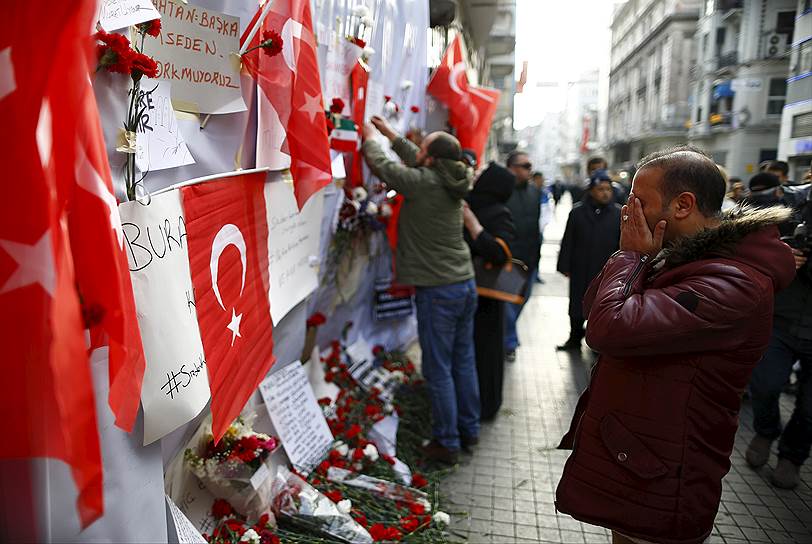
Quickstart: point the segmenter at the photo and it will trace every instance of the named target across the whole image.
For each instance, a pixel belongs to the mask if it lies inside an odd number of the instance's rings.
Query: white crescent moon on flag
[[[210,262],[210,269],[212,280],[212,288],[216,298],[221,307],[225,310],[219,290],[218,279],[219,259],[225,248],[231,245],[235,246],[240,253],[242,268],[242,278],[241,282],[240,295],[242,295],[246,276],[246,246],[244,238],[241,232],[237,226],[233,224],[225,224],[217,233],[212,243],[212,252]]]
[[[458,76],[465,72],[465,66],[463,62],[458,62],[460,63],[455,64],[449,74],[448,79],[448,83],[453,92],[457,94],[462,95],[462,91],[458,84]]]
[[[492,103],[495,99],[491,96],[481,91],[474,87],[471,87],[469,90],[470,93],[480,97],[487,101]]]
[[[292,72],[296,72],[297,65],[294,50],[294,45],[293,38],[301,39],[303,29],[303,25],[298,21],[289,18],[284,24],[281,33],[283,41],[283,47],[282,52],[283,58],[288,67]]]

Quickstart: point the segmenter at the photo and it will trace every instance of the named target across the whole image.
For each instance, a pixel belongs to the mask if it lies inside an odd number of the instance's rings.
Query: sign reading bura
[[[247,110],[241,94],[238,56],[240,31],[239,18],[199,7],[185,4],[178,0],[154,0],[155,7],[161,15],[162,29],[155,47],[149,51],[158,64],[158,78],[172,82],[172,98],[175,109],[196,113],[230,113]]]

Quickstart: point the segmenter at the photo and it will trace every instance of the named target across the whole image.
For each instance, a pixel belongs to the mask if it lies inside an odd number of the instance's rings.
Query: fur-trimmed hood
[[[720,225],[716,228],[706,229],[691,237],[681,239],[663,250],[654,261],[666,269],[672,269],[689,263],[714,257],[721,257],[743,262],[772,277],[777,289],[787,285],[794,275],[794,266],[788,278],[786,263],[792,258],[788,246],[780,240],[777,226],[791,218],[792,209],[782,206],[760,208],[744,205],[739,206],[723,212]]]

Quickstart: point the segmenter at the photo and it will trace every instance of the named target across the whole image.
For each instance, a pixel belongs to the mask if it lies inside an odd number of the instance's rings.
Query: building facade
[[[607,141],[605,147],[610,163],[619,168],[627,167],[649,152],[683,143],[687,140],[690,117],[690,68],[694,55],[694,35],[704,2],[699,0],[629,0],[615,8],[611,26],[612,33],[607,124]]]
[[[757,171],[761,162],[777,158],[782,113],[787,99],[789,55],[793,41],[797,0],[706,0],[695,34],[696,57],[692,72],[692,102],[689,138],[691,143],[704,149],[733,176],[745,179]]]
[[[787,82],[786,103],[782,112],[778,155],[781,160],[786,160],[790,166],[789,179],[800,181],[812,161],[812,0],[798,0],[796,8],[797,12],[792,41],[790,48],[789,75]]]

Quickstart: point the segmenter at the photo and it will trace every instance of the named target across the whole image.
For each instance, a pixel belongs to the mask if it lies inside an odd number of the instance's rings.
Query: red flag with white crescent
[[[481,163],[493,119],[502,93],[498,90],[487,88],[471,86],[468,91],[473,105],[478,113],[479,123],[474,126],[468,126],[458,120],[455,115],[450,116],[449,123],[457,129],[457,136],[463,149],[472,149],[476,154],[477,158]]]
[[[469,83],[466,71],[466,65],[463,53],[461,38],[458,34],[447,48],[440,64],[433,72],[426,90],[439,101],[447,106],[449,111],[449,117],[455,118],[458,127],[474,127],[479,124],[479,113],[472,101],[469,91]]]
[[[350,86],[352,95],[351,102],[351,115],[352,119],[360,129],[364,125],[366,113],[366,107],[367,91],[369,76],[368,68],[360,62],[357,61],[350,75]],[[350,187],[358,187],[364,185],[363,171],[363,158],[359,149],[351,155],[350,182]]]
[[[303,208],[310,196],[333,181],[330,152],[317,58],[317,46],[314,34],[309,0],[275,0],[257,33],[250,43],[250,47],[255,47],[265,40],[266,32],[278,32],[282,39],[282,52],[274,56],[267,55],[262,48],[243,55],[243,64],[256,80],[264,96],[270,104],[266,108],[260,103],[258,126],[258,166],[268,166],[275,170],[288,161],[294,182],[294,191],[299,209]],[[253,26],[252,23],[243,37],[243,42]]]
[[[186,222],[189,259],[199,325],[211,387],[212,430],[215,440],[220,439],[274,363],[269,291],[268,229],[264,186],[266,171],[239,174],[184,187],[181,191]]]

